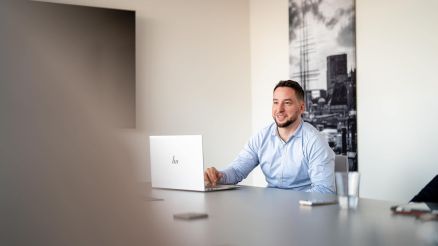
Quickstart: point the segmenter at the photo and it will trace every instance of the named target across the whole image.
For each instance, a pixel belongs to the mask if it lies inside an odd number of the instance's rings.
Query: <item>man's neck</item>
[[[290,138],[295,132],[301,123],[301,119],[297,119],[295,122],[287,127],[277,127],[277,130],[280,138],[285,142],[287,142]]]

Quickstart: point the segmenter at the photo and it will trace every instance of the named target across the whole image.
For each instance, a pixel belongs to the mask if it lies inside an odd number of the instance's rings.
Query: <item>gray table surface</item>
[[[309,193],[270,188],[261,188],[244,186],[239,189],[204,193],[200,192],[152,189],[150,196],[164,199],[160,201],[150,201],[154,213],[168,233],[168,242],[172,245],[320,245],[438,245],[438,221],[424,222],[410,216],[393,215],[389,208],[394,203],[360,198],[357,209],[341,209],[337,204],[312,207],[300,206],[298,200],[316,197],[324,197],[331,196],[315,193]],[[208,218],[188,221],[174,219],[172,215],[186,212],[203,212],[208,214]]]

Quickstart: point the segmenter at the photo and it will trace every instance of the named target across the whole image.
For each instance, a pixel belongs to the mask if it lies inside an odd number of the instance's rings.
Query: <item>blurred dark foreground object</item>
[[[143,200],[136,182],[135,169],[124,147],[119,140],[117,132],[109,122],[106,113],[96,109],[101,109],[80,83],[65,83],[66,80],[81,80],[80,73],[76,77],[72,76],[70,67],[62,66],[63,62],[51,59],[51,55],[33,48],[33,36],[23,33],[23,28],[33,20],[25,7],[32,1],[1,1],[0,6],[0,79],[0,220],[0,245],[88,246],[101,245],[109,246],[130,245],[163,245],[167,244],[157,240],[162,236],[159,224],[155,222],[148,203]]]
[[[436,175],[417,195],[412,198],[411,202],[425,202],[438,203],[438,175]]]

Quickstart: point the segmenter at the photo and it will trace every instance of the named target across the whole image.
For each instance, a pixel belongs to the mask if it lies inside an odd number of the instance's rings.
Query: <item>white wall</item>
[[[438,2],[434,0],[421,1],[409,0],[398,1],[357,0],[357,85],[359,169],[362,175],[361,186],[361,197],[405,202],[412,198],[432,177],[438,174],[438,157],[436,149],[438,145],[438,104],[437,100],[438,82],[436,71],[438,64],[438,40],[437,29],[438,17],[435,13],[438,8]],[[283,55],[288,55],[288,48],[281,42],[287,39],[288,28],[285,24],[288,12],[283,9],[287,7],[288,0],[265,1],[261,0],[251,0],[251,47],[252,67],[251,74],[253,113],[253,128],[258,128],[269,119],[265,116],[269,109],[262,102],[269,102],[271,94],[266,92],[281,75],[286,75],[288,71]],[[264,180],[254,178],[254,184],[263,186]],[[271,60],[275,68],[270,65]]]
[[[362,175],[361,192],[363,196],[396,201],[408,201],[433,177],[438,174],[438,157],[437,153],[438,139],[438,103],[437,99],[438,83],[437,75],[438,59],[438,37],[437,32],[438,14],[438,2],[434,0],[417,1],[413,0],[394,1],[361,0],[357,2],[357,62],[358,70],[357,85],[359,164]]]
[[[273,88],[278,81],[289,79],[289,54],[288,13],[288,0],[250,0],[250,29],[251,51],[251,89],[252,93],[251,97],[252,117],[252,133],[254,134],[262,128],[273,121],[271,116],[272,96]],[[260,168],[256,168],[254,172],[250,175],[252,185],[259,186],[266,186],[266,182]]]
[[[150,180],[148,136],[158,134],[204,134],[205,162],[218,167],[224,167],[235,157],[251,134],[250,81],[249,18],[249,0],[216,0],[212,1],[198,0],[129,0],[125,1],[113,0],[57,0],[51,2],[67,3],[90,6],[136,10],[136,78],[137,82],[136,95],[137,130],[126,130],[126,136],[132,147],[133,154],[139,167],[139,180]]]

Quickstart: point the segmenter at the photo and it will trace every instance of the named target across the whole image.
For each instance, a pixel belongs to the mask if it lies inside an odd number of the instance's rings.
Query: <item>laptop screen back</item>
[[[202,139],[202,135],[181,135],[179,136],[150,136],[150,147],[151,175],[152,187],[157,188],[163,188],[189,190],[204,190],[203,170],[203,162]]]

